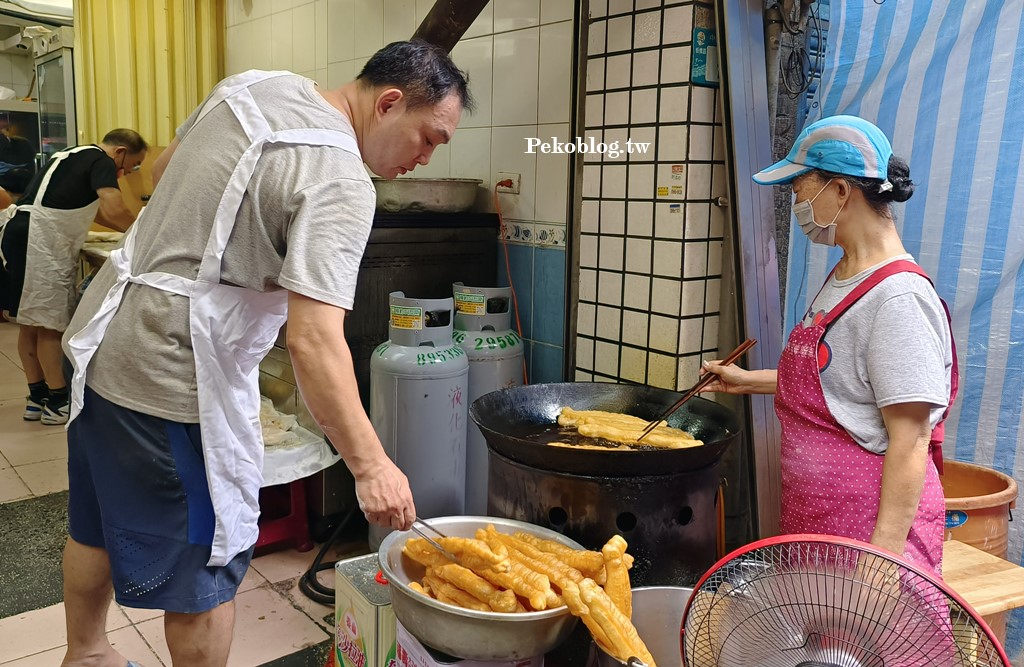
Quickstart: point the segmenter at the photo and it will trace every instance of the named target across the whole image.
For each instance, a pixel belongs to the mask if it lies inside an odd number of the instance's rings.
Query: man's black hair
[[[393,42],[374,54],[359,73],[357,80],[373,87],[384,86],[399,88],[407,98],[407,104],[410,108],[436,104],[451,94],[457,94],[463,108],[471,112],[475,105],[469,92],[467,77],[454,63],[444,49],[422,40]]]

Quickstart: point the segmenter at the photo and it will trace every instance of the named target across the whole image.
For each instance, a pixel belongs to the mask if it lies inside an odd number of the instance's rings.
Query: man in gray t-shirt
[[[109,664],[124,663],[102,635],[111,582],[121,605],[165,610],[166,635],[174,664],[224,666],[231,644],[234,594],[249,564],[257,530],[261,451],[255,369],[285,322],[296,380],[308,409],[354,473],[358,503],[370,522],[407,530],[416,514],[407,478],[386,455],[360,402],[343,322],[353,303],[359,265],[372,223],[376,194],[364,167],[389,180],[428,162],[436,146],[450,141],[464,109],[472,107],[466,80],[443,49],[420,41],[391,43],[371,58],[355,81],[327,92],[310,80],[290,73],[251,71],[225,79],[180,127],[152,170],[157,189],[139,221],[87,290],[62,342],[74,369],[69,445],[69,532],[64,571],[69,641],[66,662],[76,664],[103,647]]]

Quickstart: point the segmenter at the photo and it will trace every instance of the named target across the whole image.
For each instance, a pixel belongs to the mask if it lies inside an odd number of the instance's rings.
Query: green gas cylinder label
[[[419,307],[408,307],[392,305],[390,308],[390,323],[392,327],[397,329],[418,330],[423,330],[423,310]]]
[[[498,349],[505,349],[514,347],[521,342],[521,339],[514,331],[507,334],[496,336],[475,336],[473,350],[482,350],[487,349],[491,350]]]
[[[456,308],[458,312],[471,315],[486,315],[486,299],[485,295],[460,292],[455,292],[455,299]]]

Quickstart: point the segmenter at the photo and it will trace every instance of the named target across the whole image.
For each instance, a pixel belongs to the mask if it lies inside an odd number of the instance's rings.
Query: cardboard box
[[[528,659],[501,661],[478,661],[453,658],[442,654],[426,647],[408,632],[401,624],[397,622],[396,647],[396,667],[448,667],[452,666],[463,667],[544,667],[544,655]]]
[[[396,621],[390,603],[390,593],[388,585],[382,577],[378,580],[379,566],[377,553],[340,561],[336,564],[335,665],[339,667],[386,667],[395,665],[396,645]]]

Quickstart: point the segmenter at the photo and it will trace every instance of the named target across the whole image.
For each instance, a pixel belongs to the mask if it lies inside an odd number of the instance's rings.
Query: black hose
[[[323,559],[328,551],[338,539],[358,508],[355,504],[347,513],[324,543],[310,567],[299,579],[298,586],[302,593],[312,600],[321,604],[332,606],[335,602],[335,589],[324,585],[317,579],[317,573],[324,570],[333,569],[337,562],[322,563]]]

